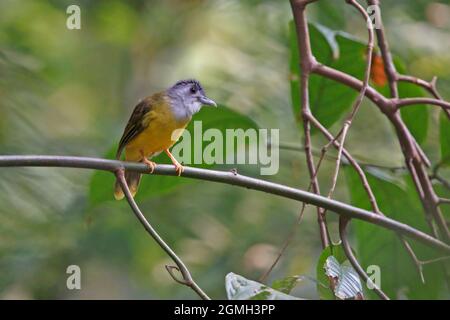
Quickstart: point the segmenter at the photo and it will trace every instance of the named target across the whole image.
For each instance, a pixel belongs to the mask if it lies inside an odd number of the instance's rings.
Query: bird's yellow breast
[[[147,113],[142,120],[146,128],[125,146],[125,158],[129,161],[141,161],[143,152],[145,157],[149,157],[164,150],[169,148],[178,140],[181,135],[183,130],[189,122],[191,118],[180,120],[175,118],[168,101],[165,98],[162,103],[157,104],[153,106],[152,110]]]

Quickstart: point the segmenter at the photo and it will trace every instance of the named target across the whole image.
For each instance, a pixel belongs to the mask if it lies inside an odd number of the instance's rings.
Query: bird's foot
[[[157,165],[155,162],[151,161],[146,158],[145,158],[141,161],[144,163],[148,166],[150,174],[151,173],[153,173]]]
[[[177,162],[175,164],[174,162],[175,170],[178,176],[182,176],[180,175],[182,174],[184,170],[184,166]]]
[[[175,167],[175,170],[178,176],[179,176],[183,173],[184,169],[184,168],[176,159],[170,152],[167,148],[166,150],[164,150],[167,155],[168,155]]]

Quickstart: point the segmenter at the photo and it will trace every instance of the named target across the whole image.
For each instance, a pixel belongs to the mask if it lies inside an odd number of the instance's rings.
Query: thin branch
[[[320,195],[320,189],[315,168],[311,147],[312,149],[310,125],[308,115],[311,113],[309,101],[309,80],[311,69],[315,63],[315,59],[312,54],[307,21],[305,11],[306,5],[312,2],[305,0],[290,0],[297,30],[297,40],[299,48],[301,77],[300,85],[301,103],[301,116],[303,120],[304,138],[305,151],[306,155],[306,160],[312,186],[313,192]],[[325,212],[323,208],[317,207],[317,213],[320,236],[323,248],[329,247],[330,242],[330,238],[326,220]]]
[[[120,168],[116,170],[116,176],[127,200],[133,212],[149,234],[157,243],[170,257],[178,267],[168,266],[165,267],[174,280],[189,287],[197,293],[203,300],[210,300],[207,294],[203,292],[203,291],[193,279],[188,269],[183,262],[165,242],[144,216],[134,199],[129,189],[125,179],[124,168]],[[180,280],[173,274],[172,269],[177,269],[181,274],[184,280]]]
[[[429,235],[410,226],[384,216],[328,198],[298,189],[275,183],[245,176],[232,172],[228,172],[189,167],[185,167],[182,177],[215,182],[233,185],[255,190],[306,203],[321,207],[337,214],[365,221],[396,232],[443,252],[450,253],[450,245],[443,242]],[[63,156],[25,155],[11,155],[7,156],[0,156],[0,167],[58,167],[92,169],[107,171],[116,174],[117,170],[122,169],[148,174],[148,168],[144,163],[118,161],[98,158]],[[172,165],[167,165],[159,164],[152,174],[157,175],[176,176],[176,173]]]
[[[391,166],[374,163],[366,162],[362,160],[358,160],[354,157],[358,165],[365,170],[371,168],[376,168],[393,172],[398,171],[403,171],[407,169],[405,166]],[[281,142],[278,144],[268,143],[267,146],[269,148],[273,146],[278,148],[281,150],[304,152],[305,148],[302,146],[295,143],[287,142]],[[323,160],[336,161],[337,157],[326,153]],[[322,151],[313,148],[311,149],[313,156],[317,157],[321,157]],[[341,164],[347,166],[351,165],[345,156],[341,159]]]
[[[408,254],[411,258],[413,261],[417,271],[418,272],[421,279],[422,283],[425,283],[425,278],[423,272],[423,266],[422,262],[418,259],[414,251],[409,243],[400,235],[399,234],[400,239],[406,250]]]
[[[433,77],[431,81],[426,81],[422,79],[408,75],[404,75],[398,74],[397,76],[397,80],[400,81],[412,83],[417,85],[425,89],[435,98],[440,100],[444,100],[438,91],[436,86],[437,80],[437,76]],[[449,120],[450,120],[450,110],[446,109],[442,109],[446,114]]]
[[[388,42],[385,33],[384,26],[381,15],[376,17],[378,23],[376,31],[378,43],[384,63],[386,74],[387,75],[390,89],[391,97],[396,98],[400,97],[399,96],[397,82],[397,71],[393,61]],[[366,2],[370,5],[379,6],[380,4],[379,0],[369,0]]]
[[[315,63],[312,69],[312,73],[314,73],[343,84],[359,92],[363,86],[363,82],[360,80],[350,75],[338,70],[320,63]],[[392,112],[392,108],[393,104],[390,99],[387,98],[370,86],[369,86],[365,92],[365,96],[382,110],[382,112],[387,113]]]
[[[430,264],[438,262],[440,262],[450,259],[450,256],[445,256],[443,257],[439,257],[434,259],[422,261],[421,262],[422,265]]]
[[[365,173],[359,165],[345,148],[343,148],[343,154],[355,170],[357,173],[360,179],[364,189],[366,192],[370,202],[373,212],[380,212],[375,196],[368,182],[367,177]],[[334,140],[334,136],[312,115],[309,115],[311,123],[330,141],[334,141],[335,148],[339,148],[339,142]]]
[[[439,106],[444,109],[450,110],[450,103],[445,101],[431,98],[415,97],[417,98],[405,98],[394,100],[394,106],[398,109],[404,107],[415,105],[424,104],[428,104],[432,105]]]
[[[438,92],[436,87],[437,77],[433,77],[433,79],[429,82],[419,78],[413,76],[400,74],[397,74],[397,80],[400,81],[412,83],[422,87],[429,91],[436,99],[443,100],[441,96]]]
[[[361,105],[369,84],[370,76],[370,72],[372,64],[372,57],[374,45],[374,38],[373,25],[371,20],[365,9],[355,0],[347,0],[345,1],[354,7],[360,12],[364,19],[368,24],[368,33],[367,56],[367,60],[364,77],[363,85],[357,98],[355,102],[351,112],[344,123],[343,127],[334,140],[337,140],[339,136],[341,136],[341,140],[338,152],[335,169],[330,190],[329,191],[328,196],[330,199],[336,187],[337,183],[343,150],[347,134],[352,124],[353,120],[357,113]]]
[[[353,253],[347,237],[347,233],[346,229],[351,219],[341,216],[339,219],[339,229],[340,237],[342,241],[342,245],[345,253],[350,263],[358,274],[364,280],[366,284],[370,283],[374,290],[381,299],[385,300],[389,300],[389,297],[379,288],[374,284],[366,273],[360,265],[357,260]]]

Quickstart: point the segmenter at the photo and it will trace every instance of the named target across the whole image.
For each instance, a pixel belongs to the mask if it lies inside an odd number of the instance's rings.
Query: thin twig
[[[370,202],[373,212],[380,212],[375,196],[368,182],[367,177],[365,173],[359,165],[345,148],[343,148],[343,154],[355,170],[357,173],[360,179],[364,189],[366,192]],[[316,119],[313,115],[309,115],[309,119],[314,126],[330,141],[334,141],[335,148],[339,148],[339,142],[334,140],[333,135]]]
[[[373,289],[381,299],[385,300],[389,300],[389,297],[379,288],[372,281],[360,265],[357,260],[353,253],[347,237],[347,233],[346,229],[351,219],[344,217],[340,217],[339,222],[339,230],[340,236],[342,243],[343,248],[348,260],[360,277],[364,280],[366,284],[370,284]]]
[[[368,24],[368,32],[367,55],[367,60],[364,77],[363,85],[357,98],[354,104],[351,112],[344,123],[343,127],[338,134],[333,140],[337,140],[340,135],[341,139],[340,145],[338,149],[338,153],[331,187],[328,194],[328,196],[330,199],[336,187],[343,150],[343,149],[348,132],[365,96],[365,93],[368,87],[370,78],[370,72],[372,64],[372,56],[374,45],[374,35],[372,22],[369,17],[366,11],[357,1],[353,0],[346,0],[346,2],[353,6],[360,12],[364,19]]]
[[[314,161],[312,153],[311,135],[309,119],[307,115],[311,113],[309,101],[309,77],[313,66],[315,62],[315,58],[312,54],[308,26],[305,13],[306,5],[312,2],[307,0],[290,0],[296,26],[298,30],[297,35],[297,40],[299,48],[301,77],[300,86],[301,101],[300,114],[303,120],[304,141],[306,160],[312,186],[312,191],[320,196],[320,188],[315,169]],[[317,208],[317,213],[320,236],[323,248],[329,246],[330,242],[330,238],[326,220],[325,211],[321,208]]]
[[[404,107],[422,104],[428,104],[432,105],[439,106],[444,109],[450,110],[450,103],[445,101],[431,98],[416,97],[418,98],[405,98],[394,100],[394,104],[397,109]]]
[[[421,262],[422,265],[430,264],[438,262],[440,262],[450,259],[450,256],[443,256],[445,257],[441,257],[433,259],[422,261]]]
[[[188,269],[183,262],[165,242],[144,216],[134,199],[128,187],[125,177],[123,168],[116,170],[116,176],[127,200],[133,212],[149,234],[157,243],[170,257],[175,263],[177,267],[166,266],[166,268],[169,273],[176,281],[189,287],[199,295],[199,297],[205,300],[211,300],[208,296],[198,285],[193,279]],[[183,280],[178,280],[171,270],[175,268],[181,273]]]
[[[417,85],[425,89],[434,97],[439,100],[443,100],[442,96],[440,94],[437,89],[436,85],[437,81],[437,76],[433,77],[431,81],[426,81],[422,79],[408,75],[397,74],[397,80],[400,81],[412,83]],[[446,109],[442,110],[445,112],[449,120],[450,120],[450,110]]]
[[[392,172],[403,171],[407,169],[405,166],[393,166],[385,165],[369,162],[359,159],[357,161],[356,157],[355,160],[361,168],[366,169],[372,168],[376,168]],[[306,151],[304,147],[295,143],[287,142],[281,142],[278,144],[268,143],[267,146],[269,148],[273,146],[279,148],[280,150],[284,150],[302,152]],[[336,161],[337,157],[328,153],[324,156],[324,160]],[[316,157],[320,157],[322,152],[316,149],[312,148],[312,154]],[[341,160],[341,165],[349,166],[350,164],[345,155]]]

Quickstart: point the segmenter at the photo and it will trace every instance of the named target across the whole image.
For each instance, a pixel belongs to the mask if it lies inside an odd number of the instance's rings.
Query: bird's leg
[[[179,177],[184,170],[184,167],[178,162],[168,149],[164,150],[167,155],[168,155],[175,167],[176,172]]]
[[[149,168],[150,173],[153,173],[156,167],[156,163],[147,159],[147,158],[142,150],[140,150],[140,153],[142,157],[142,159],[141,161],[146,164]]]

